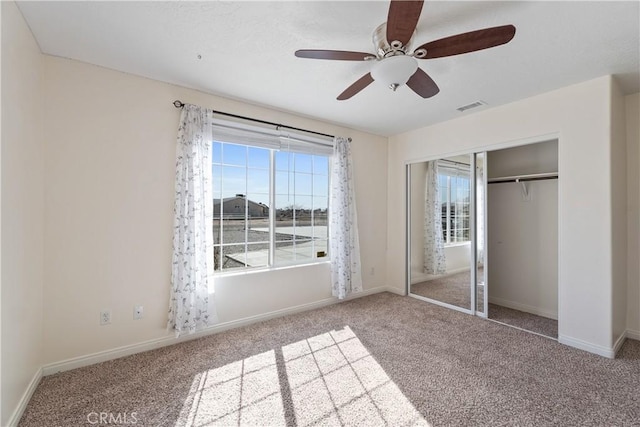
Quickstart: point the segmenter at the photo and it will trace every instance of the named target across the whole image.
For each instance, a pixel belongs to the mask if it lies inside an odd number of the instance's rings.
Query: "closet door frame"
[[[473,169],[473,184],[471,187],[473,191],[472,201],[473,207],[472,211],[473,217],[472,243],[471,247],[473,264],[472,279],[472,290],[474,294],[472,309],[474,315],[484,318],[488,318],[488,250],[487,238],[488,236],[488,205],[487,200],[488,160],[487,151],[479,151],[473,153],[472,157]],[[484,286],[482,303],[483,307],[483,312],[477,311],[478,279],[478,249],[477,205],[478,201],[477,194],[477,186],[478,182],[477,173],[477,156],[482,154],[483,160],[482,188],[484,189],[483,212],[483,234],[482,238],[484,242],[483,261],[483,270],[482,277]]]
[[[476,176],[477,172],[476,167],[476,152],[470,154],[470,202],[469,211],[470,243],[470,309],[472,315],[478,315],[477,312],[477,234],[476,217],[477,199]]]
[[[539,143],[551,140],[557,140],[559,149],[558,158],[560,158],[560,148],[561,140],[559,131],[530,137],[481,146],[473,149],[449,152],[417,158],[405,161],[406,184],[405,191],[405,214],[406,226],[405,231],[406,241],[405,256],[406,278],[405,287],[406,295],[421,300],[458,311],[482,317],[488,318],[489,283],[488,278],[488,270],[490,266],[490,256],[488,248],[488,157],[488,152],[509,148]],[[467,309],[411,293],[411,187],[410,170],[411,164],[460,155],[471,155],[475,165],[475,155],[484,153],[484,163],[485,167],[483,181],[485,190],[484,225],[485,246],[484,251],[484,313],[479,313],[474,305]],[[558,331],[561,327],[560,316],[562,282],[558,270]],[[477,261],[477,242],[474,235],[472,242],[472,258]],[[558,268],[562,265],[562,254],[559,249],[558,256]],[[474,218],[473,223],[475,228],[475,193],[472,202],[474,206],[473,212]],[[472,286],[472,291],[477,292],[477,281],[473,281]],[[558,228],[560,233],[560,210],[558,216]],[[472,274],[477,277],[477,266]],[[558,206],[562,202],[558,194]],[[560,247],[560,236],[557,243]],[[560,170],[560,161],[557,166]],[[473,187],[475,192],[475,181]]]

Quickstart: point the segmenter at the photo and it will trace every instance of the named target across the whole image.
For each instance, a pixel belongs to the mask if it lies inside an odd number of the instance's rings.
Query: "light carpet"
[[[339,425],[372,426],[378,425],[485,426],[625,426],[640,425],[640,342],[627,340],[615,361],[593,355],[526,332],[410,298],[382,293],[303,313],[275,319],[164,348],[45,377],[39,385],[20,422],[20,426],[60,426],[95,425],[96,416],[104,413],[136,425],[154,426],[255,425]]]
[[[558,322],[557,320],[544,317],[521,311],[512,309],[494,304],[489,304],[489,318],[496,321],[537,333],[556,339],[558,338]]]
[[[470,272],[466,271],[443,277],[411,285],[411,293],[464,308],[469,309],[471,303],[470,292]],[[554,338],[558,338],[558,331],[557,320],[551,319],[525,312],[504,307],[494,304],[489,304],[489,318],[496,321]],[[482,312],[483,308],[484,288],[480,287],[478,291],[477,304],[477,311]]]
[[[467,271],[462,272],[436,278],[411,285],[411,293],[464,308],[469,309],[471,305],[471,293],[470,288],[471,274],[468,269]],[[478,302],[482,301],[483,295],[481,286],[479,289]]]

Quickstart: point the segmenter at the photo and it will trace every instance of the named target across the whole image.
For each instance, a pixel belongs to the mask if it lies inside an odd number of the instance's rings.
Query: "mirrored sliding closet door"
[[[466,312],[486,312],[485,306],[483,245],[477,245],[476,236],[482,234],[480,241],[484,243],[484,210],[483,191],[485,179],[484,154],[468,154],[445,158],[408,164],[408,191],[408,279],[409,293],[420,298]],[[476,225],[477,219],[483,223]]]

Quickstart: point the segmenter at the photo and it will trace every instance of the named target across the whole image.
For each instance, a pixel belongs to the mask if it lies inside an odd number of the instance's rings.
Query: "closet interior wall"
[[[491,183],[487,186],[488,220],[487,226],[488,248],[488,292],[490,303],[554,319],[558,319],[558,178],[524,182]],[[558,140],[487,152],[488,180],[505,177],[554,172],[558,173]]]

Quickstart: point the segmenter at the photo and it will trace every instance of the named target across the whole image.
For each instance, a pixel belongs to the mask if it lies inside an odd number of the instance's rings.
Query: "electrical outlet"
[[[141,305],[138,305],[134,306],[133,318],[134,320],[138,320],[143,318],[143,306]]]
[[[107,309],[106,310],[102,310],[100,313],[100,325],[107,325],[111,323],[111,310]]]

